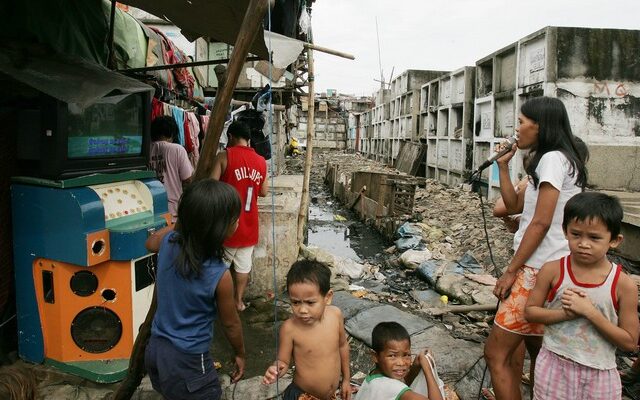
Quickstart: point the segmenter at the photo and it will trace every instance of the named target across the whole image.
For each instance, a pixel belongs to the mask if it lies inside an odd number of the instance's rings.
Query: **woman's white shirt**
[[[562,228],[562,223],[565,203],[574,195],[581,192],[581,188],[576,185],[577,171],[573,170],[571,163],[561,151],[552,151],[543,155],[536,169],[540,184],[547,182],[560,191],[550,228],[540,244],[525,264],[530,267],[540,269],[545,262],[561,258],[569,254],[568,244]],[[515,233],[513,246],[514,250],[518,249],[525,232],[532,220],[534,215],[539,192],[533,184],[533,180],[529,179],[525,195],[523,210],[518,231]]]

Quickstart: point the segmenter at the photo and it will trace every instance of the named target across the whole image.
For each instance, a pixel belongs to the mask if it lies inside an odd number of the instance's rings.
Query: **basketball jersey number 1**
[[[245,206],[244,210],[245,212],[249,212],[251,209],[252,200],[253,190],[253,186],[249,186],[247,189],[247,193]]]

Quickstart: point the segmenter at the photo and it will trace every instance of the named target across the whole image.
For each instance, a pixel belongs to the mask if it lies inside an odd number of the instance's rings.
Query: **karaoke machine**
[[[153,178],[153,171],[132,171],[115,175],[98,174],[61,181],[53,181],[31,178],[15,178],[11,188],[12,196],[13,230],[19,350],[20,357],[31,362],[48,364],[67,372],[98,382],[116,382],[125,376],[134,341],[150,306],[153,291],[155,256],[146,251],[144,244],[149,233],[170,223],[166,193],[161,183]]]

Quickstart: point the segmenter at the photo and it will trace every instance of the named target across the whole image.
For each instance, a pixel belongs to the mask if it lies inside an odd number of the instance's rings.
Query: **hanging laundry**
[[[163,115],[173,115],[172,110],[172,108],[170,104],[163,102]]]
[[[171,113],[176,121],[178,128],[178,143],[183,146],[185,145],[184,130],[184,111],[180,108],[171,105]]]
[[[207,115],[203,115],[201,116],[202,124],[202,128],[204,133],[203,137],[207,138],[206,137],[208,130],[208,126],[210,117],[207,113]]]
[[[183,115],[184,117],[183,127],[185,144],[184,143],[185,150],[186,148],[187,153],[189,153],[193,152],[194,146],[190,132],[190,129],[188,115],[189,113],[185,111]]]
[[[169,47],[163,43],[164,39],[153,29],[141,23],[140,25],[148,39],[148,43],[146,65],[147,66],[165,65],[170,64],[167,54],[163,49]],[[149,73],[155,77],[169,89],[174,89],[175,87],[173,76],[170,70],[149,71]]]
[[[164,110],[163,103],[154,97],[153,99],[152,97],[152,102],[151,119],[152,121],[159,116],[162,116],[166,114],[164,114]]]
[[[192,141],[194,145],[193,151],[188,154],[191,161],[195,168],[198,162],[199,158],[200,150],[200,142],[199,138],[200,134],[200,124],[196,114],[191,112],[186,112],[187,118],[186,118],[189,122],[189,126],[190,134]]]
[[[186,55],[169,39],[159,30],[157,28],[151,27],[156,33],[162,37],[163,52],[165,64],[175,64],[188,62]],[[172,68],[173,75],[178,85],[182,87],[188,97],[193,97],[193,91],[195,83],[195,79],[184,66],[183,68]]]

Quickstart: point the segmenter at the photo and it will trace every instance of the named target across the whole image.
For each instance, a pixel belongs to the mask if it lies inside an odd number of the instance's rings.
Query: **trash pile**
[[[496,272],[491,261],[490,251],[487,245],[483,224],[482,210],[480,206],[480,200],[477,194],[468,190],[467,186],[459,187],[452,187],[446,186],[435,180],[428,179],[424,188],[417,188],[416,193],[414,211],[414,216],[422,217],[421,226],[423,230],[428,235],[425,239],[431,251],[443,255],[444,259],[458,258],[468,252],[490,271],[497,275],[506,266],[512,255],[513,235],[505,229],[501,219],[492,216],[493,203],[484,202],[484,210],[487,226],[487,230],[492,254],[497,268]]]

